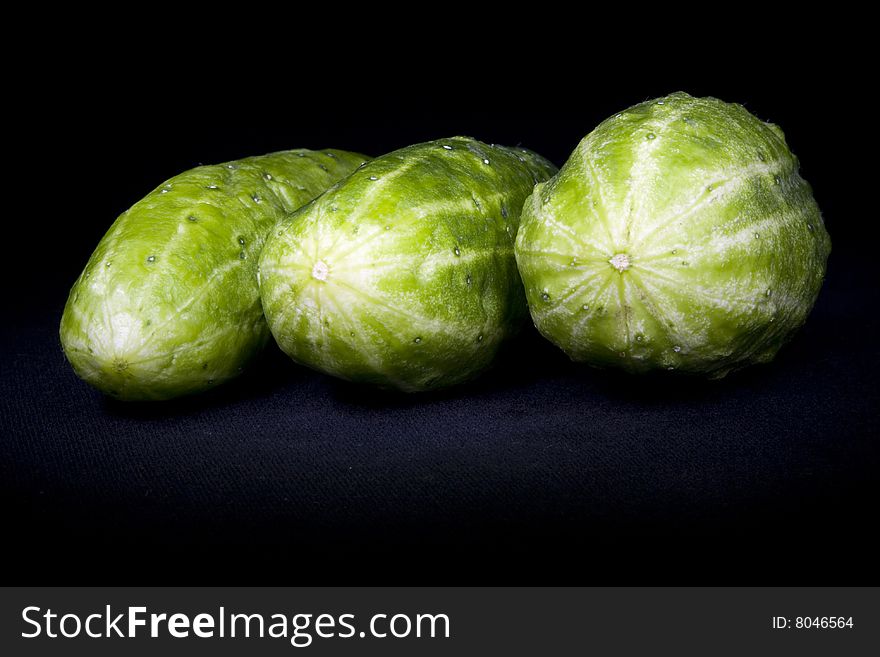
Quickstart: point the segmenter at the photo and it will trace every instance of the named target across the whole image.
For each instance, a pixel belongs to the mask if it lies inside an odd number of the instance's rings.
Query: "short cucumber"
[[[272,333],[283,350],[298,362],[341,378],[407,391],[421,391],[449,386],[474,377],[488,366],[502,341],[521,326],[528,313],[513,251],[521,207],[536,183],[548,179],[555,171],[554,165],[526,149],[491,146],[469,138],[457,137],[410,146],[370,161],[331,190],[280,223],[268,239],[261,258],[260,276],[263,304]]]
[[[541,333],[576,361],[638,373],[657,371],[720,377],[749,365],[768,362],[805,322],[822,287],[831,243],[819,208],[780,127],[757,118],[740,105],[680,92],[639,104],[610,117],[582,140],[556,177],[537,188],[525,206],[515,251],[535,324]]]
[[[208,389],[237,375],[266,342],[269,333],[261,309],[257,283],[257,261],[266,235],[282,217],[314,198],[366,160],[362,155],[336,150],[309,151],[304,149],[287,151],[189,170],[165,182],[121,215],[103,237],[71,291],[62,318],[60,335],[65,354],[80,377],[111,396],[129,400],[165,399]]]

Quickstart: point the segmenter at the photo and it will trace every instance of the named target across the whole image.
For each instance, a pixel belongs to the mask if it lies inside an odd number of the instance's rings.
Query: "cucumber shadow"
[[[134,419],[165,418],[202,414],[216,408],[252,404],[275,404],[327,395],[339,405],[374,410],[401,410],[428,404],[452,404],[495,400],[516,404],[552,403],[555,397],[583,396],[585,404],[595,400],[652,405],[710,402],[724,398],[766,393],[790,380],[813,381],[842,339],[839,334],[835,342],[833,324],[817,316],[805,325],[770,363],[746,367],[717,380],[677,373],[663,372],[635,375],[612,369],[601,369],[574,362],[530,326],[501,347],[492,367],[474,380],[446,389],[420,393],[408,393],[340,380],[293,363],[272,341],[242,376],[213,390],[188,397],[160,402],[125,402],[103,398],[104,409],[109,415]]]
[[[613,402],[659,405],[683,403],[706,403],[724,399],[766,394],[791,381],[813,382],[822,366],[833,350],[827,337],[829,328],[818,320],[801,329],[770,363],[749,366],[716,380],[681,373],[657,372],[636,375],[611,368],[600,368],[574,362],[531,327],[502,346],[491,368],[476,379],[447,389],[421,393],[407,393],[327,378],[329,391],[341,404],[376,409],[405,409],[425,404],[462,402],[466,400],[497,400],[525,404],[552,402],[554,397],[583,395],[585,405],[598,399]]]
[[[426,404],[441,403],[508,395],[512,391],[525,390],[537,380],[564,370],[570,365],[564,354],[540,336],[532,327],[503,344],[489,369],[474,379],[452,387],[431,391],[410,393],[328,378],[331,395],[341,403],[369,408],[373,410],[382,408],[397,409],[408,408]]]
[[[162,401],[121,401],[102,395],[102,401],[105,412],[110,416],[135,419],[162,419],[203,414],[217,408],[230,407],[246,404],[277,403],[277,399],[302,394],[314,385],[315,373],[298,366],[282,353],[275,343],[271,341],[263,351],[240,376],[213,389],[194,395]]]

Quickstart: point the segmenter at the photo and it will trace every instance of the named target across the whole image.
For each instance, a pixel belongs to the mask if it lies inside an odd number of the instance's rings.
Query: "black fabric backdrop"
[[[0,393],[0,487],[8,579],[117,583],[581,583],[859,583],[875,573],[878,377],[876,264],[864,255],[866,211],[838,131],[845,114],[821,100],[843,88],[832,64],[800,77],[736,66],[715,64],[711,78],[693,69],[686,75],[634,75],[593,84],[589,98],[564,92],[563,77],[544,83],[540,104],[521,94],[485,94],[485,70],[446,70],[475,102],[456,103],[441,72],[421,83],[384,69],[356,88],[357,103],[329,103],[341,86],[321,75],[302,81],[318,104],[278,87],[262,106],[222,98],[224,113],[205,113],[212,89],[179,85],[163,96],[141,93],[145,81],[170,83],[161,62],[129,73],[126,84],[98,64],[63,67],[52,93],[66,103],[35,104],[32,117],[42,142],[67,159],[63,178],[34,192],[42,205],[19,220],[40,244],[39,256],[17,249],[5,295],[13,316],[3,324]],[[421,140],[464,133],[492,142],[528,145],[561,164],[582,136],[614,110],[679,88],[741,102],[761,117],[781,124],[815,189],[834,243],[826,285],[807,325],[774,362],[715,382],[664,377],[632,377],[576,366],[531,329],[507,348],[492,371],[472,384],[433,395],[399,396],[357,387],[296,367],[272,346],[243,378],[209,395],[162,404],[124,404],[105,399],[76,378],[61,354],[56,330],[68,288],[112,218],[160,181],[190,166],[289,147],[340,147],[376,154]]]

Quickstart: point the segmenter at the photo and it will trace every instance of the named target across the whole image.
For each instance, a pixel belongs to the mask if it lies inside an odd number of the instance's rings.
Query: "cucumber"
[[[107,394],[123,400],[159,400],[202,391],[235,377],[269,338],[257,288],[257,260],[266,235],[279,220],[319,194],[365,161],[365,156],[338,150],[309,151],[302,148],[215,165],[198,167],[169,179],[120,216],[102,239],[69,294],[61,322],[60,335],[63,350],[78,376]]]
[[[761,121],[739,105],[679,92],[634,106],[611,117],[584,138],[555,178],[537,187],[525,207],[515,250],[534,322],[541,333],[576,361],[638,373],[651,371],[680,372],[717,378],[754,363],[768,363],[806,320],[823,283],[831,243],[819,209],[779,126]]]
[[[491,146],[469,138],[457,137],[410,146],[370,161],[331,190],[280,223],[267,240],[260,260],[260,292],[269,326],[280,347],[297,362],[341,378],[409,392],[436,389],[471,379],[488,366],[502,341],[520,327],[528,313],[512,250],[522,205],[536,183],[550,178],[556,167],[529,150]]]

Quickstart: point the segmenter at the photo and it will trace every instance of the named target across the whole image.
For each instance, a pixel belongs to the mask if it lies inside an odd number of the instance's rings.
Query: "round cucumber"
[[[821,287],[831,245],[820,212],[779,127],[759,120],[739,105],[678,93],[635,106],[606,120],[583,139],[556,177],[537,187],[525,206],[515,251],[535,326],[574,360],[633,371],[670,370],[718,377],[749,364],[769,361],[807,318]]]
[[[556,167],[529,150],[491,146],[469,138],[455,137],[411,146],[372,160],[325,194],[279,224],[267,240],[260,262],[261,295],[269,326],[280,347],[297,362],[344,379],[408,391],[423,391],[452,385],[474,377],[490,363],[503,339],[518,329],[528,313],[512,250],[522,205],[535,183],[548,179]]]
[[[336,150],[310,151],[303,148],[189,170],[165,182],[121,215],[106,233],[71,290],[61,322],[60,337],[65,354],[79,376],[108,395],[127,400],[166,399],[211,388],[237,375],[266,342],[269,333],[261,309],[256,276],[258,257],[267,233],[281,218],[305,204],[366,160],[363,155]]]

